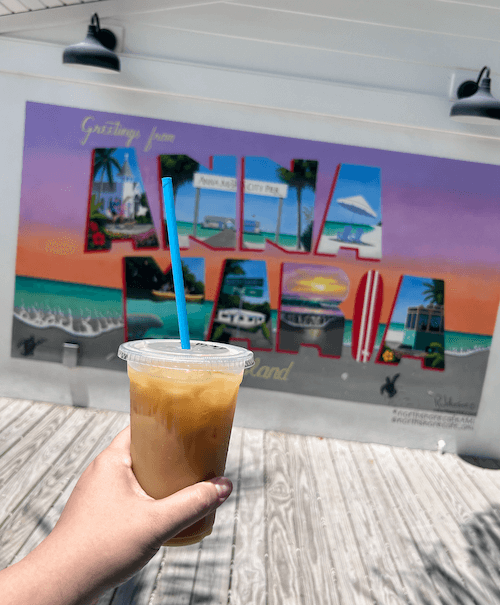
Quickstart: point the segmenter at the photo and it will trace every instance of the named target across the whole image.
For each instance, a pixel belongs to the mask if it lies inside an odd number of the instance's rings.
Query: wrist
[[[87,564],[91,557],[85,557],[73,550],[68,542],[60,541],[58,535],[50,534],[44,541],[23,559],[17,563],[7,568],[0,573],[0,590],[2,605],[90,605],[104,591],[105,587],[101,588],[99,580]]]

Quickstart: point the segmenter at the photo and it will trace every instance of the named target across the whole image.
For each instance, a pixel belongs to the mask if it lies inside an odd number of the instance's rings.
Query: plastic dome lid
[[[128,362],[159,367],[222,371],[227,370],[243,370],[254,365],[254,353],[241,347],[220,343],[191,340],[191,350],[182,349],[180,340],[174,339],[146,339],[144,340],[131,341],[121,344],[118,351],[118,357]]]

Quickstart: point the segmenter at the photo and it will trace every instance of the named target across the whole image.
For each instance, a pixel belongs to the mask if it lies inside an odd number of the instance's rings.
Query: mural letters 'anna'
[[[312,240],[316,183],[318,161],[296,159],[289,170],[265,157],[244,157],[244,199],[242,244],[245,249],[264,250],[266,240],[288,251],[310,252]]]
[[[105,148],[93,150],[92,167],[91,186],[89,194],[89,208],[87,224],[87,233],[85,251],[89,252],[109,250],[113,241],[132,240],[134,248],[158,248],[159,244],[134,149],[126,148]]]
[[[320,237],[317,244],[316,253],[324,255],[337,255],[340,248],[355,249],[359,258],[366,259],[380,259],[382,255],[382,205],[380,168],[343,164],[338,167],[333,183],[329,201],[326,207]]]
[[[159,157],[161,176],[172,178],[179,241],[181,248],[188,248],[190,238],[200,241],[213,248],[222,249],[234,249],[236,245],[236,194],[237,190],[236,177],[236,158],[231,156],[213,156],[208,169],[187,155],[163,155]],[[165,242],[168,246],[168,238],[165,223],[164,230]]]

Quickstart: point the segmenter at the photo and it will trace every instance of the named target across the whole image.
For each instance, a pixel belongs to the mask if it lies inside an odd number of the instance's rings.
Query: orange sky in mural
[[[264,253],[261,260],[266,260],[272,307],[278,307],[281,263],[286,261],[319,265],[334,264],[346,272],[350,281],[349,294],[340,306],[347,319],[351,319],[357,287],[364,273],[370,269],[378,269],[383,276],[384,288],[384,300],[381,321],[388,321],[399,280],[402,274],[445,280],[446,329],[452,331],[463,331],[466,325],[468,333],[491,334],[491,328],[497,316],[498,306],[496,290],[490,286],[498,277],[493,267],[481,267],[474,271],[468,266],[468,274],[457,274],[457,267],[449,266],[448,270],[435,260],[420,262],[405,259],[377,262],[360,262],[351,254],[340,254],[337,258],[275,254]],[[18,275],[122,289],[123,256],[153,256],[164,272],[171,263],[168,251],[134,251],[131,242],[114,243],[110,252],[84,254],[82,233],[66,231],[62,236],[60,231],[31,226],[30,232],[19,233],[16,269]],[[210,251],[195,245],[191,250],[181,253],[187,257],[205,256],[206,275],[210,276],[206,284],[206,295],[208,300],[214,300],[223,264],[225,258],[260,258],[256,253],[247,252]],[[335,280],[326,279],[322,286],[332,288],[339,287]]]

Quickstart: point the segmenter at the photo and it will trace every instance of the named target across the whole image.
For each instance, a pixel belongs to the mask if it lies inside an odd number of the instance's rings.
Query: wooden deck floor
[[[500,603],[500,469],[497,463],[486,460],[482,468],[452,455],[238,428],[234,429],[226,468],[236,487],[230,500],[219,510],[213,534],[199,545],[181,548],[163,548],[143,570],[125,584],[101,597],[100,605],[218,604],[247,605],[393,605],[407,603],[413,605],[480,605]],[[23,557],[50,532],[81,472],[128,422],[126,414],[0,398],[0,569]]]

